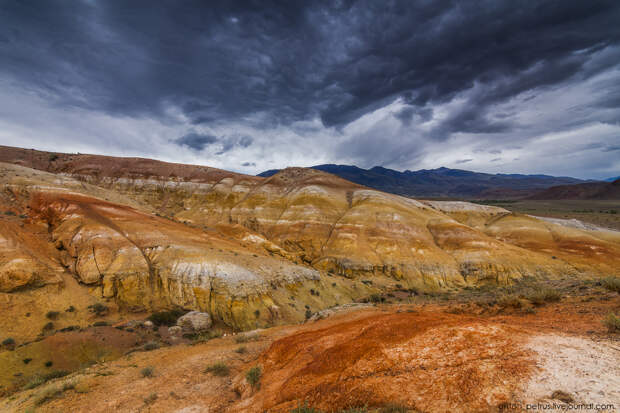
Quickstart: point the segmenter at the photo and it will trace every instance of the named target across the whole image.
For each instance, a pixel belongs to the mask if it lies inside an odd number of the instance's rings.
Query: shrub
[[[55,320],[59,317],[60,313],[57,311],[48,311],[46,314],[46,318],[50,319],[51,320]]]
[[[309,309],[308,308],[305,312],[305,318],[306,320],[312,317],[312,313],[313,314],[311,310]]]
[[[93,326],[98,327],[104,326],[108,326],[108,323],[105,321],[98,321],[94,323]]]
[[[49,322],[45,324],[42,329],[43,332],[48,332],[54,329],[54,324],[51,322]]]
[[[375,293],[376,294],[371,294],[369,298],[370,302],[374,303],[378,303],[386,301],[384,300],[386,299],[379,294]]]
[[[76,310],[74,306],[72,305],[68,307],[65,311],[66,312],[74,312]]]
[[[32,360],[32,358],[26,358],[22,360],[24,364],[29,364]]]
[[[532,294],[527,297],[529,301],[531,301],[533,305],[540,306],[550,302],[556,302],[561,300],[562,296],[559,292],[549,289],[543,289]]]
[[[244,346],[242,346],[240,347],[235,350],[236,353],[241,354],[245,354],[247,352],[247,348]]]
[[[2,341],[2,345],[7,347],[12,348],[15,346],[15,341],[12,337],[8,337],[10,338],[7,338]]]
[[[229,368],[225,363],[221,362],[218,362],[213,364],[206,367],[204,371],[206,373],[211,373],[216,376],[227,376],[231,373]]]
[[[260,388],[260,379],[262,375],[262,370],[260,366],[255,366],[248,370],[245,377],[246,377],[247,382],[250,384],[253,389],[256,388]]]
[[[498,305],[503,308],[521,308],[522,304],[518,297],[511,295],[506,295],[504,296],[499,298],[498,301]]]
[[[223,337],[223,330],[215,329],[217,330],[212,330],[204,332],[189,334],[190,333],[183,334],[183,337],[189,339],[193,340],[193,344],[203,343],[215,338]]]
[[[157,393],[154,393],[154,392],[148,395],[144,400],[145,404],[150,404],[154,403],[157,399],[158,397]]]
[[[151,366],[146,366],[148,367],[144,367],[141,371],[141,374],[143,378],[150,377],[148,378],[153,377],[154,372],[154,368]]]
[[[49,159],[50,162],[52,162],[58,159],[58,155],[54,153],[53,153],[51,154],[50,154],[48,159]]]
[[[615,332],[620,332],[620,317],[619,317],[612,313],[609,313],[605,319],[603,320],[603,324],[607,327],[608,331],[612,333]]]
[[[251,333],[246,333],[244,334],[239,334],[235,336],[235,342],[238,343],[245,343],[251,341],[255,341],[259,339],[259,335],[254,333],[250,334]]]
[[[105,305],[101,303],[96,303],[87,307],[91,310],[91,312],[98,316],[102,316],[106,314],[109,310],[108,306]]]
[[[151,351],[159,348],[160,347],[158,343],[154,341],[150,341],[142,346],[142,349],[145,351]]]
[[[620,277],[615,277],[611,276],[602,280],[602,283],[603,287],[611,291],[616,291],[614,292],[620,293]]]
[[[156,312],[152,314],[147,319],[157,326],[161,326],[163,325],[167,326],[171,326],[175,324],[180,317],[186,313],[186,311],[179,309],[172,309],[174,310]]]
[[[50,367],[54,364],[53,363],[52,361],[46,361],[44,365],[49,368]]]
[[[66,376],[70,373],[69,372],[64,370],[55,370],[45,374],[44,373],[43,377],[45,381],[49,381],[49,380]]]

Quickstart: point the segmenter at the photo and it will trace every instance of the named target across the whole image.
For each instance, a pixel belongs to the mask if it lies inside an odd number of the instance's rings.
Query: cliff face
[[[0,178],[2,209],[13,212],[0,218],[0,291],[7,292],[61,282],[63,276],[73,275],[94,297],[116,303],[123,311],[150,310],[177,306],[211,312],[215,320],[243,330],[283,322],[303,320],[305,313],[366,296],[375,291],[394,288],[395,284],[429,290],[498,283],[505,284],[522,277],[597,276],[616,274],[620,271],[620,237],[616,234],[567,228],[497,208],[458,202],[419,201],[371,190],[326,173],[310,169],[288,168],[269,178],[250,177],[204,167],[86,155],[51,155],[34,151],[15,150],[0,157],[12,163],[1,164]],[[41,169],[31,169],[16,163]]]

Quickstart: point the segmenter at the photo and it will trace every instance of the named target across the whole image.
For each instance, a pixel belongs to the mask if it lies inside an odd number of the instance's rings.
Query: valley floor
[[[583,222],[605,228],[616,230],[620,230],[620,201],[616,200],[520,200],[516,201],[479,201],[482,203],[501,207],[513,212],[522,213],[530,215],[553,218],[564,219],[576,219]]]
[[[598,282],[560,280],[551,286],[562,295],[546,302],[532,298],[533,290],[515,288],[498,292],[484,289],[432,296],[426,296],[405,292],[377,297],[377,304],[350,306],[341,310],[324,311],[304,324],[283,326],[142,352],[132,352],[114,361],[100,363],[34,388],[16,393],[0,401],[0,411],[75,412],[288,412],[305,403],[326,412],[339,412],[346,408],[366,406],[370,413],[388,405],[412,412],[465,412],[526,411],[528,406],[564,406],[585,403],[604,411],[620,411],[620,336],[607,330],[601,321],[611,312],[619,313],[620,294],[603,289]],[[249,385],[247,374],[254,367],[260,367],[255,386]],[[219,368],[207,368],[221,362]]]

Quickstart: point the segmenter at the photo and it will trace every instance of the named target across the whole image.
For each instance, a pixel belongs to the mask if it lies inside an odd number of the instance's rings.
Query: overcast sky
[[[487,172],[542,173],[590,178],[603,178],[620,175],[620,1],[550,1],[334,1],[282,2],[87,0],[0,0],[0,144],[55,151],[150,157],[170,161],[201,164],[253,174],[267,169],[328,163],[353,164],[366,168],[379,165],[400,170],[445,166]]]

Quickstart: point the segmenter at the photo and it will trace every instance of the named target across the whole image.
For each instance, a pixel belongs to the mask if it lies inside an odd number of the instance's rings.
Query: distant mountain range
[[[331,173],[353,182],[383,191],[407,196],[420,197],[441,197],[475,199],[498,199],[521,198],[531,196],[539,191],[553,186],[578,184],[597,181],[587,181],[569,177],[557,177],[546,175],[501,174],[489,174],[442,167],[436,169],[411,171],[407,170],[402,172],[378,166],[368,169],[347,165],[323,164],[311,168]],[[274,175],[279,170],[269,170],[257,175],[264,177]]]
[[[570,185],[562,185],[552,187],[537,193],[529,197],[529,199],[554,200],[558,199],[611,200],[620,200],[620,178],[612,182],[592,182]]]

